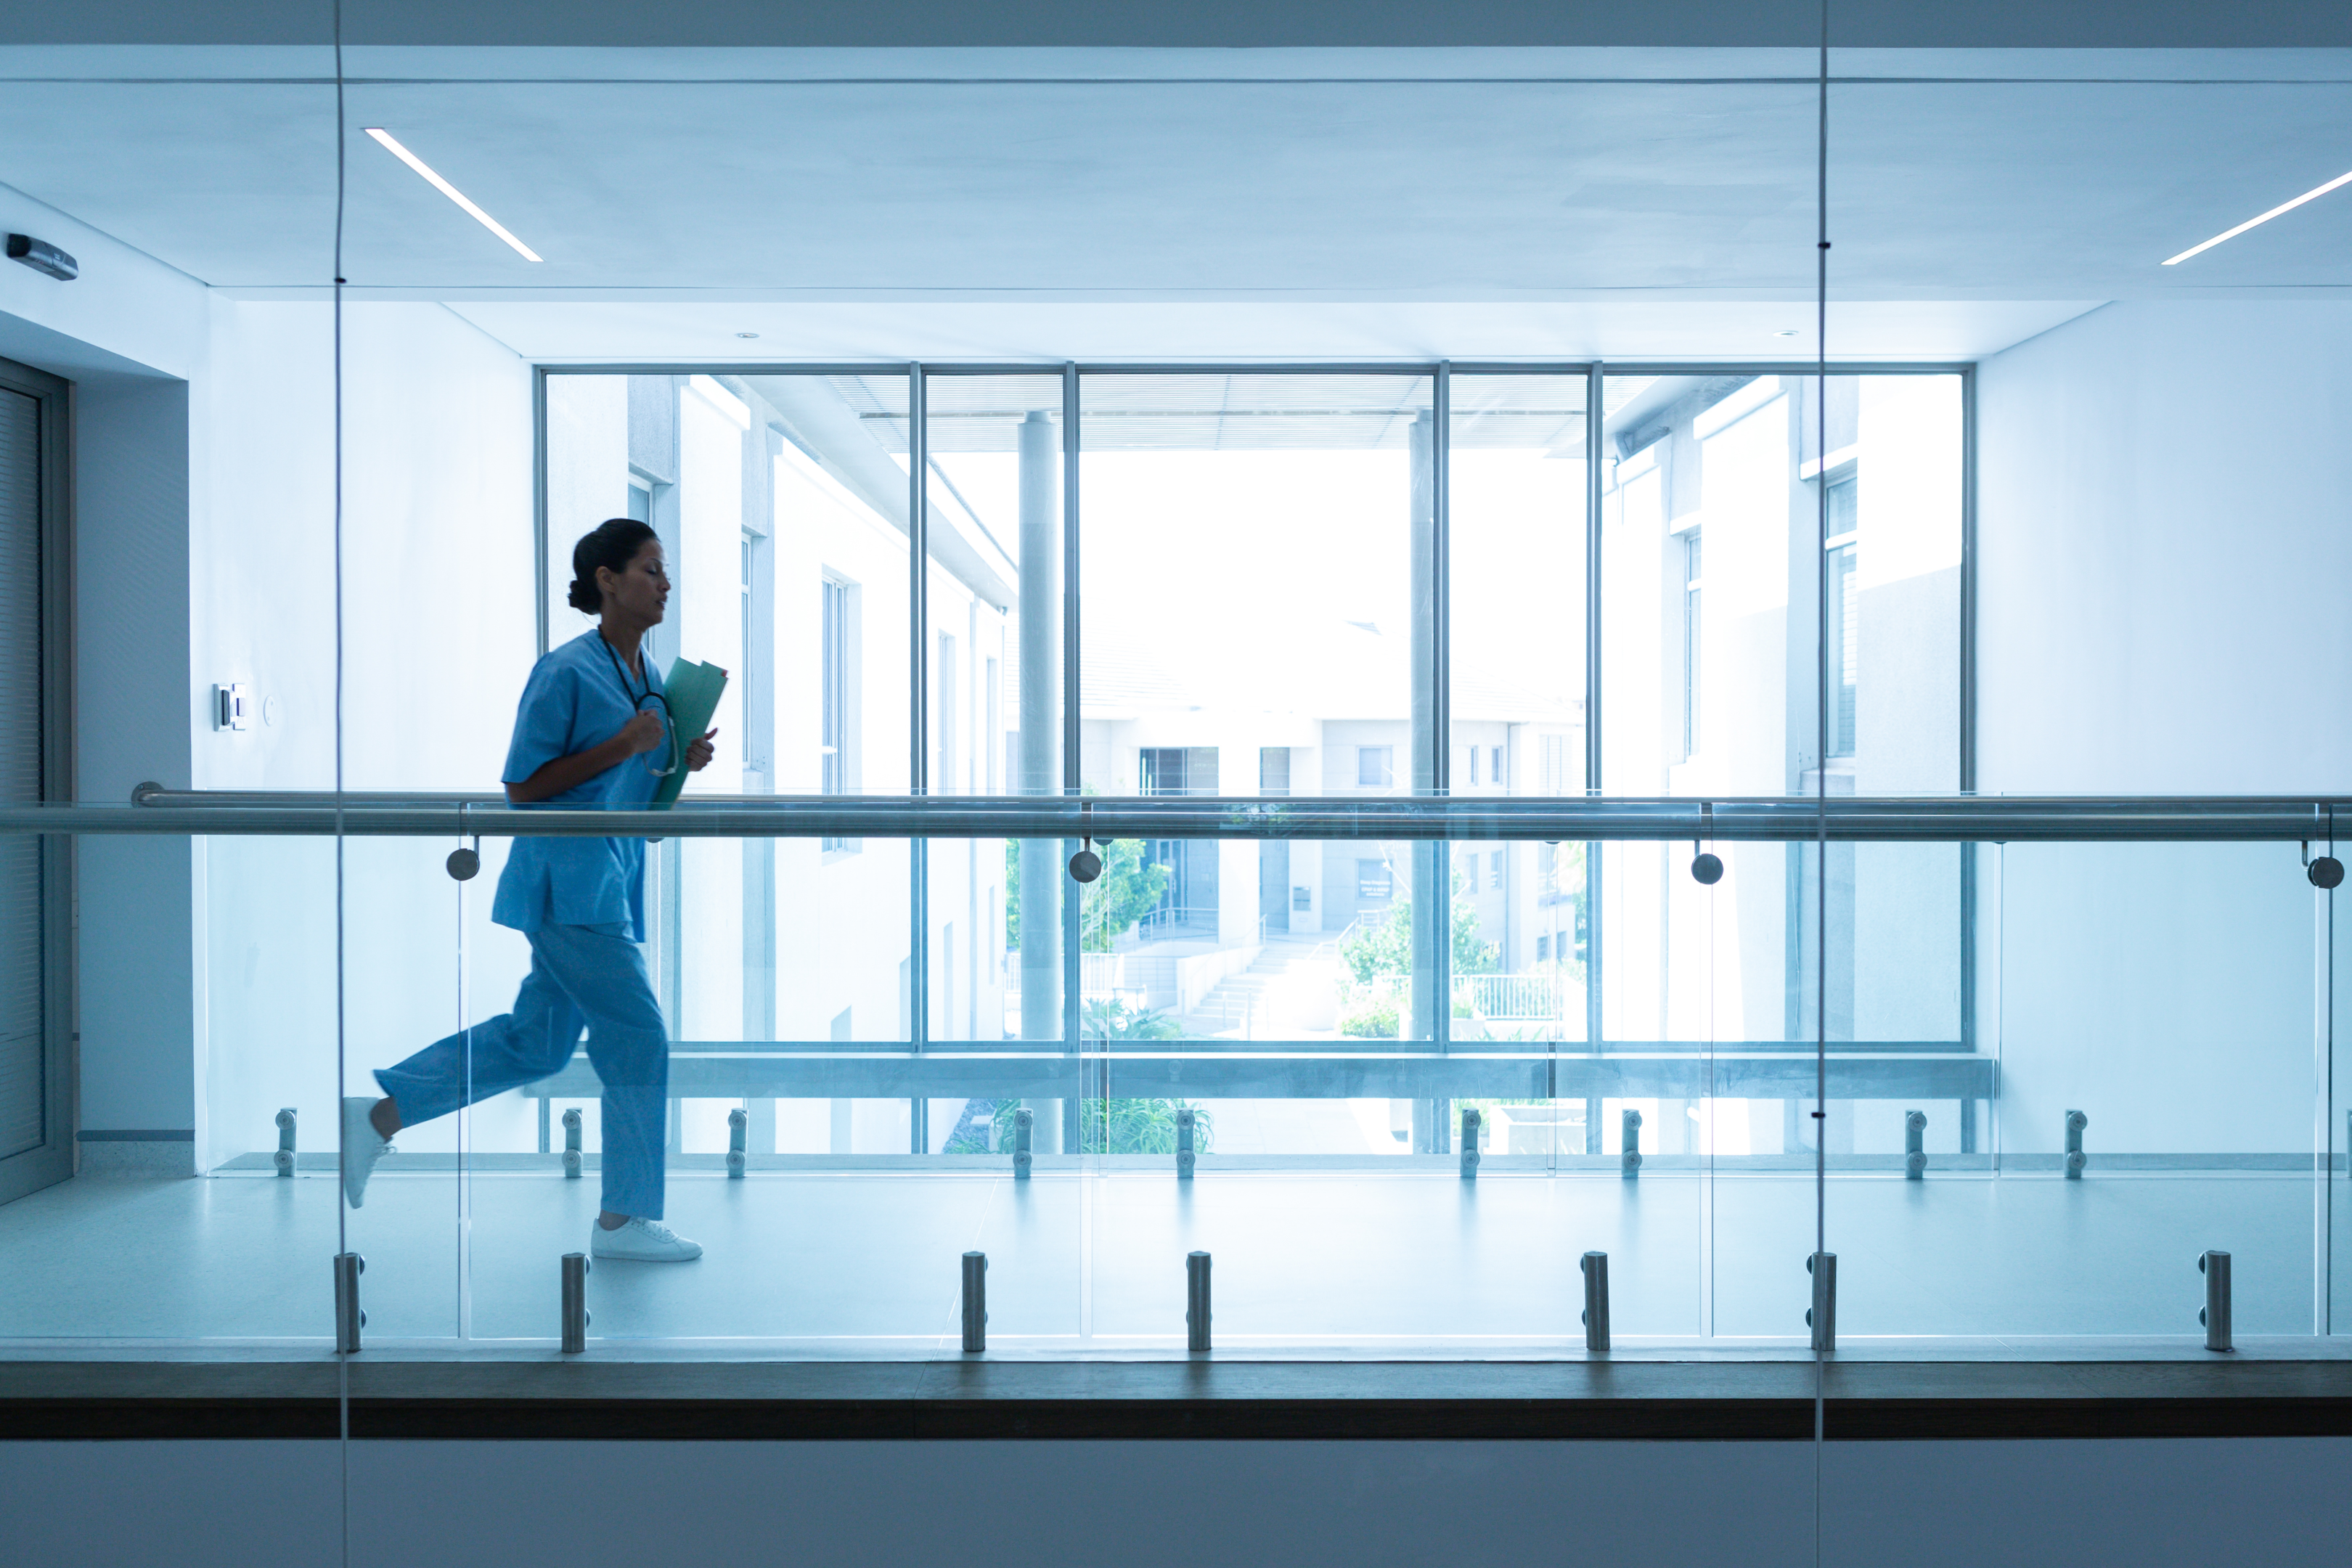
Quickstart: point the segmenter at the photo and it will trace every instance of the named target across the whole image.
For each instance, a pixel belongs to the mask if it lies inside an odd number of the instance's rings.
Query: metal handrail
[[[608,811],[510,806],[493,795],[176,791],[143,785],[131,805],[46,804],[0,806],[0,833],[407,837],[526,837],[1216,839],[1544,841],[1804,841],[1824,832],[1832,842],[2203,841],[2290,842],[2328,839],[2338,805],[2352,821],[2352,797],[1757,797],[1727,798],[1350,796],[1329,797],[690,796],[670,809]]]

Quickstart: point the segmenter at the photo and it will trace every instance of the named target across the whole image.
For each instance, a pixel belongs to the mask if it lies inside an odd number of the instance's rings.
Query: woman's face
[[[596,579],[607,616],[616,613],[643,626],[658,625],[664,618],[667,600],[670,591],[662,547],[657,540],[646,540],[621,571],[599,567]]]

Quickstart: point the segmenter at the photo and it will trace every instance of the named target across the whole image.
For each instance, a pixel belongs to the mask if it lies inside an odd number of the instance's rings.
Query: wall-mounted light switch
[[[249,728],[251,710],[247,687],[242,683],[232,683],[215,687],[215,718],[216,730],[244,731]]]

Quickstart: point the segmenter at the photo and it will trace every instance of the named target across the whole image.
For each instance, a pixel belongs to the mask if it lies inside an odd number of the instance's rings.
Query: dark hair
[[[646,542],[656,539],[656,531],[644,521],[628,518],[607,519],[578,541],[572,553],[574,577],[568,589],[568,603],[575,609],[590,616],[602,612],[602,593],[596,583],[596,571],[607,567],[617,574],[625,570]]]

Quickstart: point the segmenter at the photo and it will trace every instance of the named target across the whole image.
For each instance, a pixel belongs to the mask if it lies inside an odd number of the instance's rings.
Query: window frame
[[[1970,361],[1815,362],[1794,359],[1651,362],[1439,360],[1210,362],[1112,361],[994,361],[941,363],[886,360],[742,362],[593,362],[533,365],[535,516],[541,651],[546,647],[550,578],[546,380],[558,375],[764,376],[904,374],[908,379],[908,416],[919,446],[926,440],[924,386],[927,377],[1055,376],[1063,384],[1064,679],[1065,786],[1076,790],[1083,637],[1077,593],[1081,506],[1078,458],[1082,444],[1080,384],[1087,376],[1129,374],[1430,376],[1437,441],[1436,524],[1430,536],[1440,585],[1449,566],[1450,383],[1452,375],[1587,377],[1587,451],[1599,451],[1607,379],[1615,376],[1853,376],[1955,375],[1960,379],[1961,539],[1958,714],[1960,791],[1975,789],[1977,745],[1977,365]],[[1605,462],[1593,462],[1586,472],[1584,794],[1598,794],[1607,776],[1602,752],[1602,528]],[[1433,786],[1442,791],[1451,786],[1451,631],[1441,591],[1433,658],[1416,678],[1430,686]],[[908,561],[914,637],[927,642],[929,626],[919,581],[928,556],[921,541],[927,499],[919,464],[909,477],[909,509],[916,532]],[[924,751],[929,695],[914,693],[909,744],[919,755]],[[919,973],[928,945],[923,889],[918,885],[912,921]],[[1962,1034],[1975,1039],[1971,984],[1964,973]],[[1972,921],[1974,879],[1964,866],[1961,919]],[[1589,963],[1605,940],[1597,909],[1587,939]],[[1587,992],[1590,1026],[1598,1028],[1601,988],[1595,983]],[[1078,956],[1074,941],[1064,954],[1074,995]],[[1066,1008],[1070,1042],[1078,1039],[1077,1008]],[[1963,963],[1972,970],[1972,955],[1964,942]],[[1391,751],[1388,785],[1397,779]]]

